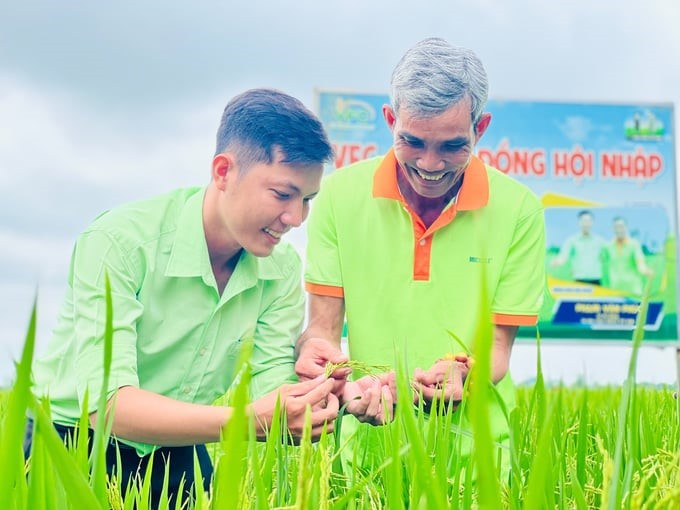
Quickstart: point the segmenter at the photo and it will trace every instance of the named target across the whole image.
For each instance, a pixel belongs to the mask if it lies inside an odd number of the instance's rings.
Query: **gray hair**
[[[453,46],[443,39],[434,37],[422,40],[406,52],[396,66],[391,76],[391,101],[395,114],[399,114],[401,108],[413,115],[425,118],[440,114],[466,97],[470,97],[472,121],[475,125],[483,113],[488,97],[488,79],[482,62],[474,52],[465,48]]]

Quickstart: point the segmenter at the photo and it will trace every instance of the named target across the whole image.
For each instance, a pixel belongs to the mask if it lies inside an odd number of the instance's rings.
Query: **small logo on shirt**
[[[492,258],[470,256],[469,258],[469,262],[477,263],[486,264],[490,263],[492,260]]]

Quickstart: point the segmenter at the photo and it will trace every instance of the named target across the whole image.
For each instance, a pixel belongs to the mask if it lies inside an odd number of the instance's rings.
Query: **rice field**
[[[624,386],[600,388],[545,386],[538,358],[536,384],[517,389],[518,406],[507,414],[511,432],[506,454],[510,457],[511,473],[507,479],[499,475],[497,446],[491,438],[486,406],[476,404],[495,398],[493,385],[483,383],[490,373],[489,345],[478,341],[475,352],[476,362],[471,376],[469,405],[458,411],[470,413],[474,446],[471,458],[461,459],[459,454],[463,433],[452,430],[448,408],[443,402],[428,420],[410,402],[408,380],[398,371],[399,396],[393,423],[382,428],[385,440],[384,462],[369,472],[349,467],[340,460],[344,444],[332,433],[313,443],[307,434],[296,446],[286,439],[285,415],[273,423],[267,441],[257,443],[245,410],[248,398],[249,367],[244,363],[238,383],[226,398],[236,410],[221,442],[212,446],[216,469],[211,494],[198,491],[194,500],[168,502],[162,498],[160,508],[185,509],[442,509],[680,509],[680,407],[671,387],[653,388],[635,384],[635,363],[642,332],[636,331],[628,378]],[[92,454],[88,456],[85,434],[66,447],[49,423],[49,408],[30,395],[30,368],[35,338],[35,316],[34,312],[13,387],[0,392],[0,509],[149,509],[149,480],[144,478],[128,486],[107,477],[102,453],[107,435],[104,421],[97,424]],[[35,441],[30,459],[25,463],[21,449],[27,408],[36,418]],[[111,356],[111,334],[108,330],[106,356]],[[482,325],[479,338],[486,336]]]

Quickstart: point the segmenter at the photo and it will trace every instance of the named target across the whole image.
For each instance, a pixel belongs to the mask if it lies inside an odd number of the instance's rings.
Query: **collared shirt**
[[[622,241],[613,240],[605,247],[605,260],[607,268],[608,278],[608,286],[614,289],[620,290],[637,297],[642,294],[644,286],[644,280],[642,275],[639,270],[640,265],[644,265],[644,255],[640,243],[635,239],[629,237]]]
[[[46,355],[34,364],[35,394],[49,396],[53,420],[69,426],[78,420],[85,394],[88,390],[88,413],[94,412],[100,395],[103,371],[103,342],[105,318],[105,274],[110,278],[113,302],[113,357],[110,382],[106,390],[108,399],[122,386],[134,386],[185,402],[209,404],[226,392],[233,380],[236,362],[243,340],[254,338],[252,394],[256,397],[274,389],[284,382],[294,380],[294,344],[301,330],[304,312],[304,296],[301,286],[301,262],[291,245],[280,243],[269,257],[258,258],[244,250],[223,293],[219,294],[209,258],[202,219],[204,188],[179,189],[149,200],[128,204],[104,213],[78,238],[72,256],[67,293]],[[136,447],[140,454],[152,452],[152,445],[123,441]]]
[[[584,235],[579,233],[568,238],[562,247],[559,256],[569,262],[572,277],[576,280],[601,280],[603,276],[603,258],[607,243],[605,239],[595,234]]]
[[[397,353],[404,358],[410,375],[417,366],[426,369],[445,353],[462,350],[449,331],[469,346],[477,330],[482,299],[489,298],[494,323],[501,325],[531,325],[536,323],[545,287],[545,241],[543,209],[537,197],[525,186],[473,157],[468,167],[458,196],[428,228],[402,198],[397,185],[397,163],[392,150],[385,157],[366,160],[326,176],[309,217],[305,285],[310,293],[345,298],[350,357],[370,364],[393,365]],[[507,437],[508,428],[499,406],[493,406],[492,415],[496,437]],[[514,404],[512,382],[508,376],[496,386],[510,409]]]

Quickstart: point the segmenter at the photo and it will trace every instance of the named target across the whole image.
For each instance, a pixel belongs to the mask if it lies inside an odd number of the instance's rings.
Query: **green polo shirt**
[[[482,297],[482,273],[485,277],[494,323],[506,325],[532,325],[536,323],[545,285],[544,267],[545,247],[543,209],[537,197],[524,185],[488,166],[474,156],[466,171],[459,195],[428,229],[402,198],[397,185],[395,154],[391,151],[383,158],[373,158],[339,170],[324,178],[321,190],[313,205],[309,220],[305,283],[309,293],[345,298],[350,358],[373,364],[393,364],[396,351],[403,356],[410,375],[417,366],[427,370],[444,353],[461,350],[446,331],[451,331],[469,346],[480,318],[479,304]],[[497,438],[507,437],[508,427],[497,405],[492,410],[492,425]],[[514,404],[514,389],[508,375],[497,387],[510,409]]]
[[[638,241],[632,238],[628,238],[620,243],[615,239],[610,242],[605,249],[605,260],[607,267],[609,279],[609,287],[626,292],[626,293],[638,296],[642,294],[644,286],[644,281],[643,276],[638,269],[638,261],[644,261],[644,255],[641,247]]]
[[[105,273],[110,274],[113,302],[113,355],[110,383],[106,391],[110,398],[119,387],[130,385],[189,403],[210,404],[225,393],[231,384],[240,347],[245,339],[254,338],[252,394],[256,397],[274,389],[284,382],[294,380],[294,343],[300,334],[304,312],[304,294],[301,287],[301,262],[291,245],[280,243],[269,257],[257,258],[244,250],[223,293],[219,294],[209,259],[202,220],[203,188],[179,189],[157,198],[125,205],[104,213],[78,238],[72,256],[66,297],[45,356],[34,364],[35,394],[49,396],[53,420],[70,426],[78,420],[85,391],[89,391],[88,412],[94,412],[101,389],[103,370],[103,339],[105,319]],[[128,442],[142,454],[151,453],[153,445]]]

